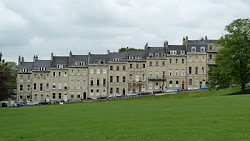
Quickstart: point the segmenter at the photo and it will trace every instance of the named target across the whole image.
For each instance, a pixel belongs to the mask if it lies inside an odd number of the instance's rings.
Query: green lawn
[[[133,99],[114,100],[97,102],[46,106],[40,106],[16,108],[0,108],[0,141],[17,140],[91,140],[121,140],[128,141],[132,140],[136,141],[140,140],[144,141],[175,140],[205,141],[209,140],[213,141],[218,140],[228,141],[229,140],[235,141],[246,140],[250,140],[250,94],[240,95],[227,95],[236,93],[240,89],[233,88],[217,91],[206,91],[182,93],[175,95],[144,97]]]

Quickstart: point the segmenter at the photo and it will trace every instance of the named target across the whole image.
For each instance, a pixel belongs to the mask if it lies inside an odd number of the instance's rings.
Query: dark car
[[[181,92],[183,90],[179,89],[172,89],[176,92]]]
[[[103,95],[97,98],[98,99],[107,99],[108,96],[107,95]]]
[[[38,104],[40,105],[48,105],[52,103],[49,102],[43,101]]]
[[[201,89],[203,90],[207,90],[208,88],[208,86],[202,86]]]
[[[153,91],[153,94],[165,93],[166,92],[159,90],[155,90],[157,91]]]
[[[150,92],[139,92],[138,95],[149,95],[153,93]]]

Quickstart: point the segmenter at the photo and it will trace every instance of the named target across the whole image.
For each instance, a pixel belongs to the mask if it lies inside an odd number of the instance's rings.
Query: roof
[[[191,44],[202,45],[206,44],[206,41],[204,40],[189,40],[188,39],[187,44]]]
[[[70,66],[76,66],[75,62],[85,62],[85,65],[88,65],[88,55],[72,55],[70,59]]]
[[[108,60],[108,54],[90,54],[89,57],[90,55],[89,60],[89,64],[106,64]],[[102,62],[104,63],[101,63]]]
[[[53,61],[51,67],[57,67],[57,64],[62,64],[66,65],[66,69],[68,67],[69,63],[69,57],[67,56],[53,56]]]
[[[162,53],[166,52],[166,48],[164,47],[148,47],[147,50],[148,53]]]
[[[49,70],[51,65],[51,61],[49,60],[36,60],[33,64],[33,69],[31,70],[39,70],[40,67],[46,67],[47,70]]]
[[[20,62],[20,64],[18,68],[19,69],[27,69],[32,70],[33,64],[33,62]]]
[[[207,40],[207,43],[215,43],[219,40]]]
[[[123,62],[126,61],[127,61],[128,55],[128,53],[126,52],[121,53],[117,52],[113,52],[115,53],[109,53],[108,56],[109,54],[108,58],[109,56],[109,61],[113,61],[112,60],[117,58],[121,58]]]
[[[146,57],[146,52],[141,50],[137,50],[139,51],[129,51],[128,54],[129,57],[141,57],[143,59],[147,58]]]
[[[166,50],[186,50],[186,46],[184,45],[168,45],[168,49]]]

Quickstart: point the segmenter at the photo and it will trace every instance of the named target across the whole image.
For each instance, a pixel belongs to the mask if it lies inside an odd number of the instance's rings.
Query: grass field
[[[97,140],[121,140],[128,141],[132,140],[136,141],[141,140],[145,141],[174,140],[196,141],[209,140],[213,141],[218,140],[233,141],[250,140],[250,94],[238,95],[239,88],[231,88],[226,90],[214,91],[204,91],[180,93],[176,95],[171,95],[144,97],[133,99],[114,100],[97,102],[46,106],[40,106],[16,108],[0,108],[0,141],[17,140]]]

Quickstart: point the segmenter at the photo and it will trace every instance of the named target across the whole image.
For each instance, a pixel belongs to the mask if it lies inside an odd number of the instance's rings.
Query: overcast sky
[[[70,50],[75,54],[87,54],[89,50],[92,53],[106,53],[108,49],[111,51],[116,51],[121,47],[127,47],[144,48],[145,43],[148,42],[150,46],[163,46],[163,42],[166,40],[171,44],[182,44],[182,37],[187,36],[191,39],[199,39],[207,35],[209,39],[217,39],[225,34],[224,27],[237,18],[249,18],[250,14],[250,0],[179,0],[0,0],[0,50],[3,54],[3,58],[7,61],[16,61],[19,55],[24,57],[26,61],[32,61],[33,55],[38,55],[40,59],[50,59],[51,52],[58,56],[64,55],[68,55]]]

